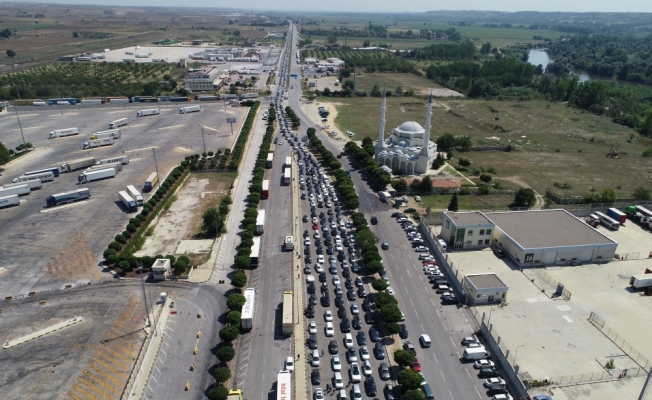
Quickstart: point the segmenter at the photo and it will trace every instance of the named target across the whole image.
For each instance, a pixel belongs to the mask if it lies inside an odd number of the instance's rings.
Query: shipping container
[[[258,267],[260,260],[260,251],[261,239],[262,238],[254,236],[252,240],[253,240],[253,246],[251,247],[250,262],[250,267],[254,268]]]
[[[95,164],[95,157],[88,157],[86,158],[78,159],[65,162],[60,164],[60,171],[63,172],[71,172],[71,171],[87,167]]]
[[[113,145],[115,140],[111,137],[108,138],[101,139],[86,141],[88,142],[84,142],[82,148],[85,149],[90,149],[98,147]]]
[[[284,172],[284,178],[283,183],[286,185],[290,185],[291,181],[291,170],[290,168],[286,168]]]
[[[186,97],[170,97],[168,100],[168,101],[173,102],[187,102],[191,100],[190,98]]]
[[[68,192],[61,193],[50,196],[46,199],[46,206],[51,207],[74,202],[87,199],[91,197],[90,189],[86,188],[84,189],[80,189]]]
[[[111,163],[107,164],[97,165],[92,165],[83,172],[97,171],[98,170],[110,168],[114,168],[116,172],[116,174],[120,171],[122,171],[122,164],[120,163]]]
[[[609,208],[607,214],[610,217],[621,224],[625,223],[627,217],[626,214],[615,208]]]
[[[79,175],[78,180],[79,184],[88,183],[108,178],[112,178],[116,176],[116,170],[113,168],[106,168],[108,169],[96,170],[87,172],[83,172]]]
[[[31,190],[27,184],[23,184],[21,185],[15,186],[7,188],[1,188],[0,191],[0,197],[4,197],[12,195],[16,195],[20,196],[30,194]]]
[[[82,99],[82,102],[81,100],[82,105],[98,105],[105,104],[105,100],[101,99]]]
[[[239,96],[239,100],[253,99],[259,97],[259,94],[257,93],[246,93]]]
[[[125,188],[127,189],[127,193],[135,200],[138,206],[142,206],[144,204],[144,200],[140,192],[132,185],[129,185]]]
[[[241,328],[244,330],[252,330],[254,322],[255,306],[255,289],[251,288],[248,288],[244,291],[245,303],[242,307],[241,312]]]
[[[652,274],[641,274],[639,275],[633,275],[630,279],[630,285],[632,288],[639,289],[648,287],[652,287]]]
[[[127,98],[121,98],[117,99],[110,99],[109,102],[111,104],[126,104],[130,103],[130,100]]]
[[[288,335],[292,334],[294,325],[293,318],[293,311],[294,307],[293,302],[293,291],[284,291],[283,295],[282,316],[282,332],[284,335]]]
[[[269,180],[263,180],[262,185],[261,199],[268,199],[269,197]]]
[[[137,205],[134,199],[125,191],[119,191],[118,194],[119,199],[125,207],[126,208],[128,212],[136,212],[137,210]]]
[[[256,220],[255,233],[257,235],[261,235],[264,233],[265,217],[265,210],[263,209],[258,211],[258,215]]]
[[[236,99],[239,97],[235,94],[220,94],[219,96],[219,100],[227,100]]]
[[[77,100],[74,98],[60,98],[56,99],[49,99],[48,101],[49,105],[57,105],[61,103],[59,102],[64,102],[69,104],[70,105],[75,105],[77,104]]]
[[[46,170],[29,172],[19,177],[13,179],[12,182],[15,183],[24,182],[32,180],[39,180],[43,182],[53,181],[55,176],[60,175],[57,167],[57,174],[55,175],[52,170]]]
[[[266,168],[268,169],[272,168],[273,164],[274,153],[270,152],[269,154],[268,152],[266,163]]]
[[[8,188],[26,185],[28,186],[30,190],[38,189],[42,188],[42,182],[40,179],[36,178],[36,179],[24,181],[22,182],[12,183],[3,185],[1,188]]]
[[[92,140],[104,139],[107,138],[120,139],[121,135],[121,133],[119,129],[114,129],[112,130],[102,131],[94,133],[90,138]]]
[[[72,127],[74,128],[69,128],[56,130],[49,132],[49,138],[51,139],[55,138],[68,136],[77,135],[79,134],[79,129],[76,127]]]
[[[157,109],[148,109],[144,110],[141,110],[137,112],[137,117],[140,117],[154,115],[159,115],[160,113],[161,112]]]

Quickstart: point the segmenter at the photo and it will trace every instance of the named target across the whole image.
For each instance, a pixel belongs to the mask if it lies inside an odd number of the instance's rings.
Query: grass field
[[[440,88],[442,87],[425,78],[413,74],[391,73],[358,73],[356,80],[356,86],[357,90],[369,93],[376,83],[382,88],[385,84],[387,89],[395,92],[397,87],[401,86],[403,91],[410,89],[414,90],[416,95],[426,95],[429,88]]]
[[[468,195],[458,195],[458,203],[460,211],[467,210],[484,210],[507,209],[509,204],[513,202],[515,196],[503,194],[475,195],[472,194]],[[426,196],[421,196],[421,203],[410,203],[410,206],[424,207],[429,204],[432,210],[446,210],[453,195],[430,195]]]
[[[445,133],[471,136],[475,146],[517,146],[513,152],[492,151],[456,153],[452,164],[456,166],[459,156],[470,159],[473,167],[495,167],[499,179],[523,181],[542,194],[549,188],[564,194],[588,194],[594,189],[613,188],[620,198],[629,198],[636,186],[652,187],[652,160],[641,156],[643,149],[652,146],[652,139],[641,137],[633,130],[613,123],[609,119],[576,109],[561,103],[553,103],[541,100],[521,102],[509,101],[457,100],[437,99],[438,107],[433,110],[431,140]],[[356,133],[355,141],[366,137],[377,138],[381,99],[376,98],[337,99],[338,118],[334,121],[342,131],[350,130]],[[402,122],[413,120],[425,126],[426,101],[412,98],[392,98],[387,98],[387,105],[385,137]],[[619,146],[620,159],[605,158],[612,146]],[[563,190],[555,187],[554,183],[571,185],[569,189]],[[505,181],[505,189],[516,189]]]

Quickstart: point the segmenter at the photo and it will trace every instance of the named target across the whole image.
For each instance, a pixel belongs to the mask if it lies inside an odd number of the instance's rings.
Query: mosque
[[[384,135],[385,125],[386,99],[383,95],[381,110],[379,133],[379,137],[375,147],[375,159],[384,170],[391,173],[395,170],[399,170],[403,173],[417,175],[425,174],[432,164],[437,155],[437,144],[429,140],[431,128],[432,106],[432,96],[430,96],[426,118],[426,124],[425,128],[415,121],[408,121],[395,128],[389,138],[385,139]]]

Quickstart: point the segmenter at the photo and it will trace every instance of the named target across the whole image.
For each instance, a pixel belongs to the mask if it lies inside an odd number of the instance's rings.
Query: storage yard
[[[137,119],[136,111],[153,107],[142,104],[127,104],[118,106],[94,105],[90,108],[69,106],[61,110],[57,107],[19,107],[19,115],[26,141],[31,142],[37,149],[5,166],[0,179],[0,185],[11,184],[13,179],[27,172],[58,166],[61,172],[54,180],[42,182],[41,188],[19,197],[20,205],[0,209],[0,253],[10,264],[3,265],[9,270],[0,284],[0,294],[7,296],[25,295],[31,291],[55,290],[68,284],[75,286],[113,278],[98,267],[101,253],[116,234],[121,232],[131,215],[117,194],[131,184],[141,191],[148,176],[158,168],[159,176],[164,177],[188,155],[203,153],[205,140],[206,151],[215,151],[219,148],[230,148],[235,140],[248,108],[226,107],[220,103],[202,102],[201,111],[181,115],[179,103],[161,105],[160,114]],[[95,163],[101,160],[117,158],[128,155],[128,163],[124,162],[109,174],[83,184],[79,183],[80,175],[86,176],[102,169],[85,172],[92,162],[78,160],[93,158]],[[2,113],[0,117],[0,141],[12,147],[23,142],[15,113]],[[91,135],[109,129],[109,123],[128,117],[128,124],[119,126],[120,138],[111,137],[113,144],[83,150],[83,143],[91,141]],[[46,208],[46,197],[79,189],[90,189],[90,198],[64,205]],[[71,127],[78,128],[80,134],[50,139],[49,132]],[[225,118],[235,118],[234,135]],[[69,164],[72,172],[64,172],[63,164]],[[143,193],[144,201],[149,198],[150,193]],[[119,163],[110,163],[109,168]]]

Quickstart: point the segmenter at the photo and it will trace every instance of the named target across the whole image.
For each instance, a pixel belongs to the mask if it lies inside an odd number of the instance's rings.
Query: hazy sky
[[[432,10],[485,10],[508,11],[562,11],[585,12],[652,12],[652,0],[624,0],[620,1],[606,0],[547,0],[543,1],[501,0],[488,1],[484,0],[431,1],[421,0],[404,1],[390,0],[314,0],[310,1],[300,0],[249,0],[241,2],[194,0],[185,0],[181,2],[173,0],[41,0],[40,3],[84,4],[109,5],[149,6],[222,7],[232,7],[245,6],[257,10],[296,10],[338,12],[420,12]]]

